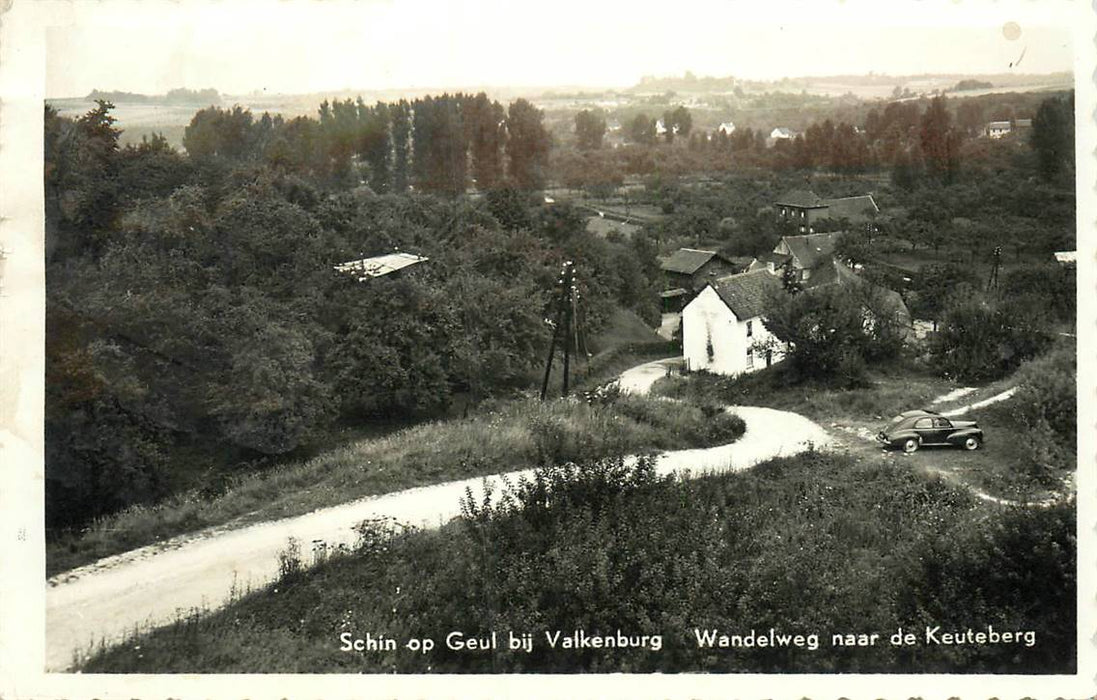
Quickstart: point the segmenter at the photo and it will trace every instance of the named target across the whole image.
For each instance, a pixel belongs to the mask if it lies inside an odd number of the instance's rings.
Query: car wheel
[[[979,448],[981,444],[981,440],[976,436],[968,436],[964,441],[963,445],[966,450],[975,450]]]
[[[909,438],[902,443],[902,448],[905,453],[912,453],[918,450],[920,446],[920,440],[917,438]]]

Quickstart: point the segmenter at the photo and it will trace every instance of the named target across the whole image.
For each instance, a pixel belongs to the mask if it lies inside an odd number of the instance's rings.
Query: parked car
[[[970,450],[978,449],[982,445],[984,438],[983,432],[974,420],[960,420],[948,418],[938,413],[926,410],[911,410],[897,416],[876,436],[876,440],[887,447],[900,448],[907,453],[913,453],[922,446],[937,445],[954,445]]]

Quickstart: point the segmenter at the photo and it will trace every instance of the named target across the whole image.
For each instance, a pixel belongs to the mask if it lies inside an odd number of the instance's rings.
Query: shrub
[[[1054,485],[1065,472],[1074,470],[1076,463],[1077,421],[1076,368],[1075,350],[1072,346],[1064,344],[1045,355],[1023,366],[1018,373],[1019,387],[1011,402],[1012,415],[1025,431],[1019,442],[1029,459],[1032,476],[1046,485]]]

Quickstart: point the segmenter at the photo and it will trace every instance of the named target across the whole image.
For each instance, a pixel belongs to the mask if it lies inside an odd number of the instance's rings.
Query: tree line
[[[284,171],[325,178],[337,184],[366,184],[377,193],[400,193],[413,189],[452,196],[466,192],[471,185],[481,191],[507,186],[530,190],[544,186],[551,139],[543,124],[543,113],[526,99],[518,99],[505,108],[482,93],[473,96],[460,93],[368,105],[360,98],[322,102],[316,119],[302,116],[290,119],[265,113],[256,120],[249,110],[237,106],[231,109],[212,107],[197,112],[184,132],[183,146],[193,159],[223,158],[265,163]]]

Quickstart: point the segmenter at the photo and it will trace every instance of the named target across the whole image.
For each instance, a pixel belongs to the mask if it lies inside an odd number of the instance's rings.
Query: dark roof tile
[[[759,270],[739,274],[719,279],[712,285],[717,294],[732,311],[738,319],[743,320],[761,316],[766,308],[766,299],[771,290],[781,289],[781,282],[777,277],[765,270]]]
[[[665,271],[692,275],[718,254],[713,251],[709,251],[681,248],[662,263],[661,268]]]

